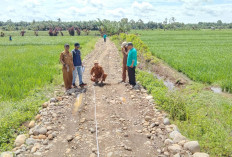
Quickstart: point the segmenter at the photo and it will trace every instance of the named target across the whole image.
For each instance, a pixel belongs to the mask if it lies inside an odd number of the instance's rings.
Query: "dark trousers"
[[[104,42],[106,42],[106,38],[104,38]]]
[[[131,85],[135,86],[136,84],[135,72],[135,68],[137,67],[130,68],[132,67],[128,67],[128,73],[129,81],[130,85]]]

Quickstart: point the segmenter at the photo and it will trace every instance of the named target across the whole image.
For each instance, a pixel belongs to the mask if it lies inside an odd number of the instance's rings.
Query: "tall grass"
[[[168,112],[171,119],[172,119],[173,123],[177,124],[183,134],[190,139],[199,141],[201,147],[201,151],[206,152],[210,154],[210,156],[232,156],[232,135],[231,137],[232,129],[232,98],[226,98],[219,94],[216,94],[210,91],[205,90],[206,85],[199,83],[193,83],[189,85],[182,89],[171,91],[169,91],[162,81],[158,80],[153,74],[148,72],[139,70],[136,75],[137,79],[147,90],[154,98],[155,102],[159,108]],[[113,36],[111,39],[117,44],[122,43],[122,41],[132,41],[136,49],[139,50],[146,46],[139,38],[134,35],[128,35],[122,34],[118,36]],[[149,48],[144,51],[137,54],[141,53],[145,56],[150,53]],[[140,62],[144,62],[141,59]],[[151,60],[149,64],[152,64]]]
[[[82,54],[83,59],[93,48],[98,38],[88,36],[74,37],[29,37],[15,37],[11,42],[6,38],[0,38],[0,110],[0,151],[8,150],[12,148],[13,141],[17,134],[25,130],[19,128],[20,125],[27,120],[31,119],[38,111],[38,109],[44,101],[48,100],[49,93],[55,90],[53,88],[62,82],[62,75],[61,66],[59,63],[59,54],[63,51],[65,42],[70,44],[70,50],[72,49],[75,42],[80,42]]]
[[[214,85],[218,85],[222,87],[224,91],[232,92],[232,69],[231,71],[232,63],[232,55],[231,51],[232,47],[232,30],[222,30],[218,31],[206,30],[199,31],[135,31],[140,34],[139,38],[147,44],[150,50],[156,57],[160,58],[166,62],[171,66],[176,69],[180,72],[182,72],[192,79],[192,80]]]

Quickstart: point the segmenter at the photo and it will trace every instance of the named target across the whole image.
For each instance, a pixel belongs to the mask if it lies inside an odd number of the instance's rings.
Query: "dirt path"
[[[55,157],[97,157],[98,153],[96,138],[95,119],[95,104],[96,106],[96,116],[98,128],[99,157],[152,157],[159,156],[158,154],[164,153],[167,149],[163,147],[164,140],[167,138],[168,132],[172,132],[171,125],[166,126],[163,124],[164,114],[155,109],[151,97],[149,97],[144,89],[135,91],[130,89],[130,87],[123,84],[117,84],[121,79],[121,60],[116,47],[109,39],[105,44],[102,39],[96,43],[95,50],[88,55],[84,61],[85,71],[83,80],[87,83],[86,92],[82,94],[83,98],[79,107],[77,103],[78,111],[74,114],[75,106],[76,94],[80,94],[80,90],[73,91],[68,95],[57,97],[57,100],[52,100],[48,107],[41,110],[40,115],[42,116],[38,121],[36,126],[30,130],[31,138],[37,139],[30,148],[26,147],[26,151],[21,153],[17,156],[32,156]],[[95,59],[97,59],[108,75],[106,82],[108,84],[103,87],[95,87],[90,80],[89,72]],[[46,139],[40,138],[35,133],[36,128],[42,127],[47,128]],[[168,151],[165,156],[169,156]],[[50,140],[48,139],[50,135]]]

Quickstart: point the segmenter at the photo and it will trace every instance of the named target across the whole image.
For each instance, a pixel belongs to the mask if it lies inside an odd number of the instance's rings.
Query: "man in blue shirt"
[[[134,87],[136,85],[135,70],[135,69],[137,65],[137,50],[133,47],[133,43],[130,42],[126,45],[128,45],[127,48],[129,52],[128,55],[127,60],[128,74],[130,86],[131,85]]]
[[[82,78],[82,71],[83,67],[81,59],[81,53],[79,49],[80,48],[80,44],[79,43],[75,43],[74,45],[75,49],[72,50],[73,63],[75,68],[73,72],[73,76],[72,85],[75,87],[77,87],[75,83],[76,81],[76,77],[78,72],[79,82],[79,86],[82,87],[86,85],[87,84],[83,83]]]
[[[106,41],[107,35],[105,34],[103,35],[104,41],[105,43]]]

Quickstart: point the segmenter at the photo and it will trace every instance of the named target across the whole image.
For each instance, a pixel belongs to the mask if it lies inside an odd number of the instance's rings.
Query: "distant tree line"
[[[196,24],[186,24],[175,21],[177,20],[173,17],[169,19],[167,18],[162,22],[155,22],[151,21],[147,22],[143,22],[141,19],[137,21],[131,20],[130,21],[126,18],[124,18],[119,21],[102,20],[98,19],[99,20],[81,21],[65,22],[60,20],[60,18],[55,21],[37,21],[33,20],[32,22],[28,22],[22,21],[18,22],[14,22],[11,20],[7,20],[6,22],[0,21],[0,27],[3,31],[24,30],[44,31],[48,31],[52,29],[59,28],[59,31],[64,30],[68,30],[73,27],[77,30],[99,30],[102,35],[102,33],[115,34],[128,31],[131,29],[158,29],[169,30],[188,29],[192,29],[196,30],[201,29],[232,29],[232,23],[224,23],[220,20],[219,19],[216,23],[214,22],[200,22]]]

